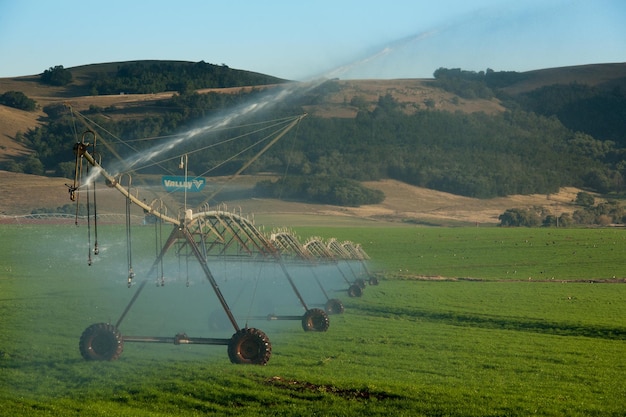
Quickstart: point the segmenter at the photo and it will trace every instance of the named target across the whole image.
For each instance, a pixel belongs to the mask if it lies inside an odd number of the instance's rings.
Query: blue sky
[[[37,74],[53,66],[62,65],[66,68],[88,64],[145,59],[199,61],[259,72],[293,80],[306,80],[319,77],[360,78],[430,78],[435,69],[442,67],[479,71],[487,69],[520,71],[572,65],[626,61],[626,0],[396,0],[295,0],[234,1],[216,0],[180,1],[0,0],[0,78]]]

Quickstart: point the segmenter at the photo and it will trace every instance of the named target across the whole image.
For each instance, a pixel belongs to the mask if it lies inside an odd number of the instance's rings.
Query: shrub
[[[590,207],[594,205],[595,201],[594,197],[590,194],[586,192],[577,192],[576,201],[575,199],[576,204],[586,207]]]
[[[500,226],[522,226],[529,227],[538,226],[540,223],[540,219],[538,215],[533,211],[525,209],[515,208],[511,208],[513,209],[508,209],[502,214],[497,218],[501,221]]]
[[[65,69],[62,65],[57,65],[59,66],[52,67],[44,71],[40,78],[42,83],[54,86],[63,86],[69,84],[73,79],[72,75],[70,71]]]
[[[319,175],[317,176],[294,176],[278,181],[265,180],[256,184],[255,191],[259,196],[287,199],[325,204],[356,207],[367,204],[376,204],[384,201],[384,193],[379,190],[373,190],[362,186],[359,182],[338,177]]]
[[[0,104],[1,104],[18,109],[28,111],[32,111],[36,110],[37,106],[36,101],[29,98],[23,93],[18,91],[8,91],[0,96]]]

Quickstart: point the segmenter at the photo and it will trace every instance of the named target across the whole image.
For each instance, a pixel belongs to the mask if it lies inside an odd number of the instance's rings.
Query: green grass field
[[[625,414],[626,382],[625,262],[626,242],[622,229],[557,229],[433,228],[407,226],[296,227],[302,239],[313,235],[361,243],[372,259],[368,266],[382,277],[380,285],[367,287],[361,298],[349,298],[343,290],[347,287],[333,266],[319,267],[324,286],[345,304],[345,314],[331,316],[330,330],[324,333],[304,333],[299,322],[270,322],[253,318],[267,306],[292,314],[301,308],[271,265],[258,266],[211,264],[222,290],[239,317],[262,330],[270,337],[274,353],[266,366],[232,365],[223,346],[126,343],[121,359],[111,362],[85,362],[77,349],[81,332],[92,323],[116,321],[135,291],[126,287],[127,259],[123,226],[100,226],[101,253],[92,266],[87,266],[86,228],[69,226],[0,226],[0,416],[136,416],[207,415],[354,416],[621,416]],[[171,258],[166,287],[147,286],[121,327],[122,333],[169,336],[184,330],[194,336],[213,337],[206,322],[218,304],[194,266]],[[138,275],[155,259],[153,228],[133,229],[133,255]],[[325,301],[307,275],[298,273],[298,284],[311,304]],[[234,330],[217,330],[217,337],[229,337]]]

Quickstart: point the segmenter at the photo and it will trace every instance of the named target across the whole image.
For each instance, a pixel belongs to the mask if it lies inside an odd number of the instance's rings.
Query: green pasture
[[[622,228],[597,228],[593,229],[563,228],[521,228],[475,227],[442,228],[436,227],[372,227],[347,227],[325,228],[306,227],[297,229],[299,236],[319,235],[326,238],[334,237],[341,241],[348,240],[361,244],[376,266],[385,270],[390,277],[410,277],[415,275],[492,280],[599,280],[626,278],[626,231]]]
[[[211,415],[256,416],[623,416],[626,412],[626,361],[626,285],[618,282],[626,277],[624,231],[620,229],[553,229],[439,228],[381,225],[294,228],[302,240],[312,235],[360,243],[372,259],[367,267],[381,277],[379,286],[367,286],[361,298],[348,298],[339,268],[320,266],[320,276],[331,295],[342,299],[346,313],[332,316],[330,328],[326,333],[304,333],[298,322],[271,322],[251,318],[260,306],[244,301],[253,296],[284,311],[299,311],[270,265],[257,275],[244,265],[212,265],[222,290],[243,318],[269,335],[274,352],[267,366],[232,365],[223,346],[126,343],[121,359],[111,362],[87,362],[78,351],[79,334],[93,322],[115,322],[135,291],[126,287],[127,257],[124,227],[100,225],[98,239],[102,253],[87,267],[87,229],[69,226],[0,226],[0,416],[134,416]],[[184,331],[193,336],[211,337],[206,318],[218,304],[194,267],[172,257],[166,287],[148,285],[122,325],[121,332],[167,336]],[[154,227],[133,228],[133,260],[139,280],[156,255]],[[303,274],[297,281],[312,304],[323,303],[323,299]],[[338,265],[347,276],[359,265]],[[234,331],[217,330],[219,338]],[[426,281],[424,277],[448,278]]]

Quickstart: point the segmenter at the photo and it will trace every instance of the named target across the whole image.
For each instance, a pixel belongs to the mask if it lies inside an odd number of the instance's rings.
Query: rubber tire
[[[329,299],[326,304],[325,306],[325,310],[329,315],[332,314],[342,314],[344,311],[344,306],[340,300],[338,299]]]
[[[366,285],[365,280],[360,278],[355,280],[354,284],[358,285],[361,289],[364,289]]]
[[[269,360],[271,356],[271,343],[265,333],[258,329],[252,328],[245,328],[237,331],[231,338],[228,345],[228,355],[231,363],[238,364],[250,364],[265,365]]]
[[[330,323],[328,316],[324,310],[318,308],[314,308],[309,310],[303,315],[302,320],[302,327],[304,331],[309,331],[324,332],[328,330]]]
[[[362,288],[356,284],[354,284],[350,286],[348,290],[348,295],[351,297],[361,297],[363,292]]]
[[[100,361],[110,361],[117,360],[123,352],[123,339],[120,333],[114,325],[107,323],[98,323],[92,325],[85,329],[80,338],[79,346],[79,350],[83,358],[87,360]]]
[[[374,286],[379,285],[379,281],[377,277],[373,276],[371,276],[368,281],[369,285]]]

